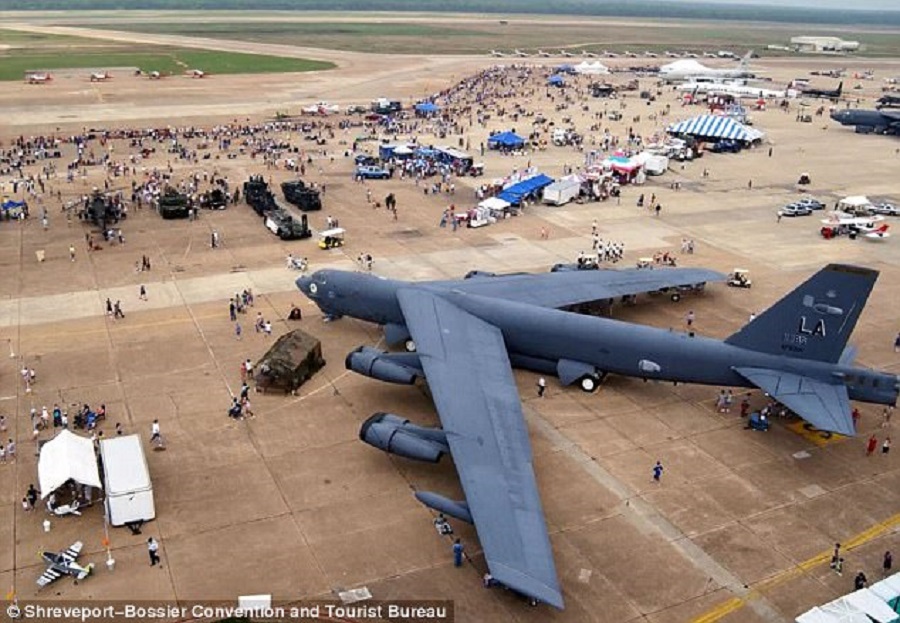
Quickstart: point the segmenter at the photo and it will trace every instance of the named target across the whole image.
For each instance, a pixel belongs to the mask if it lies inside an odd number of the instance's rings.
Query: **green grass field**
[[[233,39],[269,43],[280,43],[352,51],[403,54],[482,54],[494,49],[551,50],[568,49],[574,51],[672,50],[715,51],[722,49],[741,51],[752,49],[763,55],[772,53],[765,50],[767,44],[785,44],[799,32],[796,24],[774,24],[682,21],[670,20],[660,24],[617,23],[613,21],[576,20],[567,24],[541,24],[540,20],[527,22],[510,19],[506,25],[493,18],[455,23],[451,20],[442,23],[437,17],[433,20],[413,23],[368,21],[352,22],[304,22],[279,20],[270,22],[254,21],[115,22],[107,19],[94,27],[107,29]],[[866,47],[862,54],[869,56],[900,56],[900,35],[889,32],[850,32],[817,27],[811,34],[832,35],[858,40]]]
[[[148,72],[155,71],[165,74],[179,74],[188,69],[200,69],[211,74],[282,73],[326,70],[334,67],[334,63],[303,59],[146,45],[131,46],[84,38],[48,36],[0,29],[0,44],[14,46],[7,50],[0,51],[0,81],[21,80],[27,70],[104,69],[119,67],[136,67]]]

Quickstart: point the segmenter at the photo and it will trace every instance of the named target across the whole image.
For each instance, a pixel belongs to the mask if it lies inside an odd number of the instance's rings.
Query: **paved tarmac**
[[[751,269],[754,287],[748,291],[717,286],[676,303],[644,296],[638,306],[614,311],[619,319],[681,329],[690,309],[702,334],[724,338],[829,261],[853,262],[879,269],[882,274],[854,334],[862,364],[900,372],[900,358],[892,349],[900,290],[900,254],[893,239],[883,244],[820,238],[818,216],[776,221],[774,211],[800,191],[794,184],[802,171],[813,177],[808,192],[830,204],[847,193],[899,200],[895,182],[900,143],[889,137],[859,136],[818,116],[812,124],[796,123],[793,114],[770,110],[752,114],[769,143],[740,155],[708,155],[623,192],[622,201],[552,207],[530,206],[523,215],[477,230],[437,228],[446,205],[471,206],[474,179],[459,180],[456,195],[425,195],[407,179],[355,185],[338,137],[326,147],[337,159],[318,158],[306,178],[328,185],[324,211],[311,217],[317,229],[333,214],[349,232],[346,248],[325,252],[309,241],[279,242],[244,203],[194,221],[162,221],[152,210],[133,211],[123,225],[128,243],[86,253],[81,223],[68,225],[52,203],[48,232],[34,219],[22,224],[0,221],[0,339],[14,356],[0,358],[0,408],[20,446],[17,464],[0,466],[0,586],[12,586],[20,599],[34,598],[42,566],[33,552],[85,541],[85,560],[97,563],[96,576],[77,585],[62,579],[41,598],[234,599],[237,594],[271,593],[278,599],[331,598],[340,590],[366,586],[377,599],[426,598],[454,599],[458,621],[736,622],[782,621],[851,589],[857,568],[876,578],[884,550],[900,551],[900,468],[895,455],[865,457],[864,440],[873,432],[883,439],[881,408],[863,404],[858,438],[830,440],[781,420],[766,434],[746,430],[740,416],[715,412],[716,388],[611,378],[593,396],[551,382],[545,399],[535,398],[535,374],[515,373],[532,437],[538,481],[566,603],[565,612],[529,607],[508,592],[480,588],[484,565],[473,528],[453,523],[470,555],[462,569],[453,568],[449,540],[434,533],[431,512],[413,499],[411,489],[462,496],[451,460],[434,467],[384,455],[357,441],[358,425],[374,411],[392,411],[429,426],[439,422],[425,388],[393,387],[344,371],[343,356],[358,345],[381,342],[377,328],[352,320],[326,323],[292,285],[297,273],[284,268],[284,255],[308,256],[313,267],[354,268],[358,253],[372,253],[375,273],[402,278],[458,277],[475,268],[498,271],[540,270],[590,249],[590,223],[597,218],[603,239],[625,241],[625,266],[662,249],[675,252],[684,266]],[[117,570],[106,572],[101,508],[94,506],[81,517],[54,519],[50,533],[42,532],[43,511],[26,515],[17,503],[37,473],[28,410],[86,402],[108,406],[107,436],[116,422],[148,439],[150,422],[158,417],[169,446],[165,452],[147,452],[159,516],[138,536],[113,528],[109,537]],[[321,339],[327,366],[295,396],[252,395],[255,418],[233,423],[224,412],[240,385],[239,363],[261,357],[272,341],[251,330],[257,310],[274,322],[276,335],[299,327]],[[617,135],[633,124],[645,136],[687,115],[667,90],[651,105],[626,97],[626,121],[609,124]],[[487,180],[532,163],[554,176],[583,157],[570,148],[554,147],[515,158],[486,154]],[[187,166],[174,162],[176,176],[214,167],[239,183],[251,172],[263,172],[276,183],[292,175],[243,158]],[[591,113],[610,105],[598,99],[558,112],[541,87],[526,105],[587,130]],[[227,298],[248,286],[258,295],[239,342],[228,319]],[[55,88],[15,86],[3,98],[33,98],[57,107]],[[398,197],[399,220],[365,203],[365,189]],[[836,540],[847,548],[843,578],[828,570],[827,559]],[[658,218],[634,206],[638,193],[656,193],[664,207]],[[94,168],[83,182],[53,184],[74,197],[103,180]],[[98,124],[123,122],[107,105],[83,104]],[[493,118],[487,128],[471,127],[465,136],[476,146],[491,129],[506,129],[512,123]],[[144,545],[150,534],[160,540],[163,565],[150,568]],[[39,376],[33,392],[25,393],[17,375],[21,365],[34,366]],[[114,321],[104,315],[104,299],[121,300],[126,318]],[[122,80],[102,86],[133,98],[141,85]],[[420,76],[398,94],[411,98],[435,78]],[[386,94],[379,82],[360,89],[357,102]],[[132,264],[145,253],[154,260],[151,273],[135,273]],[[657,458],[667,467],[661,484],[652,483],[650,470]],[[678,248],[684,236],[696,240],[697,253],[682,257]],[[285,321],[291,303],[304,310],[302,322]],[[213,228],[222,234],[223,247],[212,250],[207,243]],[[194,88],[224,93],[219,77]],[[776,81],[798,69],[772,67]],[[669,103],[670,117],[649,120]],[[141,283],[148,288],[149,301],[137,300]],[[867,83],[860,93],[871,99],[876,85]],[[68,244],[77,246],[76,262],[68,259]],[[166,165],[164,153],[145,166]],[[177,93],[185,82],[160,85]],[[39,131],[42,119],[21,131]],[[754,407],[765,398],[753,391]]]

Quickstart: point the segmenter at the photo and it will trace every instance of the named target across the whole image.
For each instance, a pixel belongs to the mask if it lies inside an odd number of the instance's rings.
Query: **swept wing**
[[[450,287],[456,291],[536,305],[543,307],[554,308],[670,288],[724,280],[726,276],[713,270],[666,268],[661,269],[587,270],[537,274],[517,274],[475,278],[462,281],[440,282],[431,285]]]
[[[496,580],[526,595],[562,609],[563,603],[534,473],[530,443],[503,338],[500,330],[452,304],[435,293],[414,287],[398,290],[397,297],[426,375],[490,571]]]

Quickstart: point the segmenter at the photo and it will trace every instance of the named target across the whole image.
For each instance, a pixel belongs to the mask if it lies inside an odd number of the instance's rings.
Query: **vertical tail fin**
[[[747,52],[747,54],[741,59],[739,67],[741,69],[747,69],[748,66],[753,54],[753,50]]]
[[[840,97],[842,93],[843,83],[841,80],[835,92],[835,97]]]
[[[727,339],[726,343],[751,350],[790,357],[834,363],[838,362],[879,274],[876,270],[848,265],[830,264],[818,272],[755,319]]]

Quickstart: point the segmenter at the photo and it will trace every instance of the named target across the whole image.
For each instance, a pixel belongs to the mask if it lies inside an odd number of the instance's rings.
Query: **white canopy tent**
[[[871,203],[866,196],[849,196],[842,199],[839,203],[840,206],[852,207],[856,208],[863,207],[871,205]]]
[[[848,601],[845,596],[823,605],[819,608],[824,612],[830,616],[835,623],[872,623],[871,619],[861,610]]]
[[[869,590],[875,594],[885,602],[889,602],[900,597],[900,573],[896,573],[872,585]]]
[[[900,614],[895,613],[877,594],[867,588],[865,588],[846,595],[843,599],[863,612],[876,623],[895,623],[900,620]]]
[[[70,479],[78,483],[102,489],[93,443],[90,439],[78,436],[66,429],[61,431],[55,438],[41,445],[38,467],[40,489],[42,499],[48,496]]]
[[[478,204],[478,207],[494,211],[501,211],[510,207],[510,203],[498,197],[490,197],[485,199]]]
[[[610,69],[598,61],[592,63],[587,61],[583,61],[573,67],[574,71],[580,74],[591,75],[605,75],[610,73]]]

